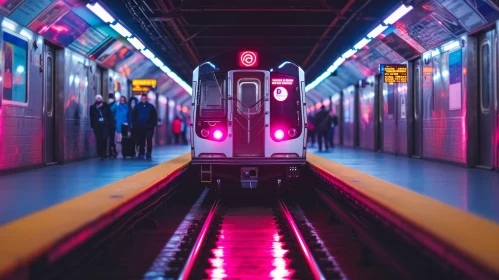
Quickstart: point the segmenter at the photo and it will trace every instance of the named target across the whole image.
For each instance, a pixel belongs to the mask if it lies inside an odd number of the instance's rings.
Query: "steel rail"
[[[192,249],[180,274],[178,278],[183,280],[188,279],[191,273],[198,256],[202,247],[214,216],[218,208],[219,204],[218,198],[213,205],[207,217]]]
[[[291,214],[283,201],[279,198],[279,204],[288,224],[292,231],[300,246],[300,248],[315,279],[326,279],[322,273],[309,248],[305,241],[304,237],[302,235]]]

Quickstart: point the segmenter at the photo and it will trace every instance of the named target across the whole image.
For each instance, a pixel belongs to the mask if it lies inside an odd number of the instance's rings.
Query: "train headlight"
[[[288,131],[288,136],[291,137],[295,137],[297,134],[297,130],[293,128],[290,128]]]
[[[201,132],[201,136],[205,138],[209,136],[209,130],[205,129],[202,129]]]
[[[220,140],[223,136],[223,134],[221,130],[215,130],[213,134],[213,136],[216,140]]]
[[[283,131],[279,129],[280,130],[276,130],[274,134],[275,138],[278,140],[282,140],[284,137],[284,133]]]

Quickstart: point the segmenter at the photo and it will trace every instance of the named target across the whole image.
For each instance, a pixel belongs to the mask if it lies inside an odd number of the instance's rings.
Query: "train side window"
[[[421,85],[421,72],[420,67],[418,64],[415,68],[414,87],[414,94],[413,92],[414,98],[413,97],[414,107],[414,115],[415,119],[419,119],[420,109],[420,105]]]
[[[28,41],[22,38],[4,31],[3,34],[3,51],[4,59],[3,86],[3,99],[8,103],[24,105],[28,102],[27,81]]]
[[[200,82],[199,89],[199,95],[200,117],[211,117],[220,118],[225,116],[226,112],[226,77],[221,75],[217,75],[216,77],[211,76],[203,77]]]
[[[481,49],[480,65],[481,69],[480,78],[480,84],[481,106],[482,112],[488,111],[490,107],[490,102],[492,90],[492,66],[490,58],[490,45],[488,41],[487,41],[482,44]]]

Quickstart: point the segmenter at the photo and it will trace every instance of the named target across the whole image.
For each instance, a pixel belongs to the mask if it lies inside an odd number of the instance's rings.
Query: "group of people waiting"
[[[140,102],[136,97],[132,97],[127,103],[126,97],[121,96],[117,104],[113,98],[109,98],[108,103],[103,102],[103,97],[97,94],[95,98],[95,103],[90,106],[90,122],[96,139],[98,156],[103,160],[107,157],[116,158],[118,154],[116,148],[116,142],[121,143],[123,156],[127,156],[136,157],[138,152],[138,157],[150,159],[152,155],[152,140],[157,122],[157,112],[155,107],[149,103],[146,93],[141,95]],[[129,155],[124,154],[127,150],[131,150]],[[106,145],[109,149],[106,155]],[[130,144],[130,148],[124,146]]]
[[[329,146],[334,147],[334,139],[335,129],[338,124],[338,119],[336,115],[332,114],[328,111],[324,105],[322,105],[320,111],[313,115],[307,116],[307,133],[309,142],[313,148],[315,144],[315,139],[317,136],[318,144],[318,148],[319,152],[323,152],[323,141],[327,152],[329,150]]]

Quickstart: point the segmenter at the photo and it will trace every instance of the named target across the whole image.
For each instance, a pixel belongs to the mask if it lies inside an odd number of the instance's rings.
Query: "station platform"
[[[0,278],[7,276],[13,279],[29,279],[31,264],[36,261],[54,262],[127,213],[136,206],[156,194],[186,170],[190,162],[189,147],[170,146],[153,150],[153,160],[133,159],[118,159],[108,160],[92,159],[60,166],[54,166],[0,177],[0,200],[0,213],[3,223],[0,227],[0,238],[2,245],[0,252]]]
[[[445,164],[413,159],[386,154],[346,148],[336,148],[327,153],[309,152],[307,156],[307,163],[311,170],[321,177],[353,204],[360,205],[365,211],[376,213],[376,217],[402,234],[422,245],[436,255],[478,279],[497,279],[499,275],[499,243],[496,239],[499,235],[498,206],[494,204],[499,192],[499,174],[489,171],[463,168]]]
[[[134,174],[175,158],[189,151],[191,146],[168,146],[155,148],[152,160],[138,159],[107,159],[103,161],[96,158],[63,165],[59,165],[0,176],[0,225],[7,223],[14,220],[68,200],[110,184]]]
[[[384,153],[380,153],[359,149],[336,147],[328,152],[318,152],[314,149],[308,150],[322,157],[393,184],[407,189],[457,208],[486,218],[499,223],[499,205],[496,201],[499,197],[499,172],[470,168],[444,163],[435,162]]]

